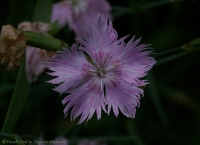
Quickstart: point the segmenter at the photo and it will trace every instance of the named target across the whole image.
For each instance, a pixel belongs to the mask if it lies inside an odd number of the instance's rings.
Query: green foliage
[[[33,17],[33,21],[40,21],[48,23],[50,22],[52,7],[52,0],[44,0],[46,1],[42,0],[36,0],[35,8]]]
[[[24,104],[26,102],[26,98],[30,87],[30,85],[27,80],[26,78],[25,65],[25,60],[23,60],[21,65],[19,73],[15,87],[13,93],[10,103],[8,111],[6,115],[6,118],[4,123],[3,126],[2,132],[7,133],[12,133],[14,129],[19,117]]]

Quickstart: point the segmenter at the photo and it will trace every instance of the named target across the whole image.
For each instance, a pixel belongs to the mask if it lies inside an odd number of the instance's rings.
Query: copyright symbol
[[[5,144],[6,142],[6,140],[2,140],[2,143]]]

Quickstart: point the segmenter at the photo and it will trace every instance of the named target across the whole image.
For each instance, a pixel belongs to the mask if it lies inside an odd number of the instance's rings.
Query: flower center
[[[105,72],[101,67],[98,71],[98,76],[99,74],[102,78],[103,77]]]
[[[87,0],[70,0],[66,1],[72,6],[73,12],[76,14],[74,15],[78,15],[82,12],[85,12],[87,8]]]

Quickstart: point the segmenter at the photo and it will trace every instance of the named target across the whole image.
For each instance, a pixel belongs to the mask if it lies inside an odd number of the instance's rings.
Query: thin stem
[[[155,58],[162,57],[166,55],[180,51],[183,51],[183,48],[181,47],[176,47],[178,48],[168,49],[166,50],[158,53],[158,54],[155,55]]]
[[[155,63],[154,68],[155,66],[159,66],[160,65],[171,61],[186,55],[194,51],[184,51],[182,52],[177,54],[171,55],[167,57],[161,58],[163,59],[158,59],[156,65]]]
[[[135,140],[131,141],[138,145],[146,145],[146,144],[139,135],[137,131],[135,121],[131,120],[127,120],[126,124],[126,128],[127,132],[130,136],[135,137]]]
[[[135,15],[137,13],[142,12],[146,10],[155,9],[157,7],[158,7],[168,4],[173,4],[175,2],[180,2],[185,0],[173,0],[173,2],[169,1],[171,0],[167,0],[159,1],[159,0],[152,2],[145,3],[139,4],[135,3],[134,4],[132,0],[129,2],[133,3],[131,7],[115,6],[112,7],[113,11],[113,15],[114,17],[118,17],[122,16],[126,14],[131,14]]]
[[[150,95],[152,99],[152,101],[155,107],[159,117],[160,117],[162,124],[167,128],[169,124],[169,122],[164,110],[160,101],[160,100],[157,89],[155,81],[153,74],[153,73],[152,69],[150,72],[149,70],[147,77],[150,83],[149,87],[148,85]]]
[[[169,0],[165,0],[163,1],[159,1],[151,2],[144,4],[143,5],[139,7],[139,11],[142,11],[154,8],[165,5],[166,4],[172,4],[172,2]],[[173,3],[175,2],[179,2],[184,0],[173,0]]]

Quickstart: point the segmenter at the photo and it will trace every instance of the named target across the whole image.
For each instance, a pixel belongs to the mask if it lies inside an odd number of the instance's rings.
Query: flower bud
[[[27,79],[29,82],[30,83],[35,82],[41,73],[43,73],[45,69],[45,66],[41,63],[45,62],[48,57],[50,57],[56,53],[51,51],[41,49],[34,47],[30,46],[26,46],[26,71]],[[47,23],[39,22],[33,22],[35,23],[27,22],[23,22],[18,25],[18,29],[21,31],[32,31],[38,33],[40,33],[47,36],[51,37],[53,37],[49,35],[48,36],[47,31],[51,30],[51,25]]]
[[[26,36],[21,32],[14,28],[13,26],[9,25],[3,25],[2,28],[0,38],[0,69],[6,71],[10,71],[14,70],[19,66],[20,66],[24,51],[25,51],[26,45]]]

